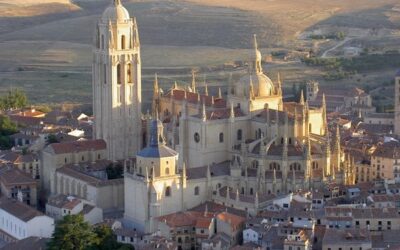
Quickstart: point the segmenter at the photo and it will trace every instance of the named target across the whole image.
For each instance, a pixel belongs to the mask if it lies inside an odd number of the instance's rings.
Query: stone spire
[[[182,166],[182,184],[183,188],[186,188],[187,184],[187,177],[186,166],[185,161]]]
[[[277,93],[278,95],[282,95],[282,88],[281,75],[279,71],[278,73],[278,77],[277,84],[278,82]]]
[[[158,76],[156,72],[155,75],[153,87],[153,92],[154,94],[152,95],[156,96],[156,95],[158,96],[159,91]]]
[[[191,86],[192,92],[196,93],[196,83],[195,72],[193,69],[192,74],[192,81]]]
[[[158,77],[156,73],[155,76],[153,87],[153,94],[152,113],[154,117],[155,113],[159,111],[159,90]]]
[[[178,85],[176,81],[175,81],[173,85],[172,89],[178,89]]]
[[[203,99],[202,112],[202,119],[204,123],[207,119],[206,112],[205,102],[205,99]]]
[[[158,116],[158,112],[156,112],[156,118],[151,122],[150,133],[150,147],[157,147],[160,145],[165,145],[165,141],[163,133],[163,125]]]
[[[327,128],[327,118],[326,101],[325,95],[323,92],[322,101],[322,110],[323,126],[325,130],[325,133],[329,133],[328,129]]]
[[[212,96],[211,99],[211,103],[214,107],[215,101],[214,96]]]
[[[294,123],[293,127],[294,133],[294,138],[297,138],[297,134],[298,130],[297,125],[298,127],[297,114],[297,108],[295,105],[294,114]]]
[[[222,97],[222,92],[220,86],[218,89],[218,98],[221,99]]]
[[[240,201],[239,190],[237,187],[236,192],[236,202],[239,203]]]
[[[300,99],[299,103],[302,105],[306,104],[305,103],[304,96],[303,88],[301,91]]]
[[[209,94],[208,90],[208,86],[209,85],[205,84],[205,95],[208,96]]]
[[[233,119],[235,118],[235,114],[234,109],[233,102],[231,102],[230,109],[230,118]]]
[[[254,33],[254,42],[255,58],[255,70],[256,74],[261,74],[263,72],[262,69],[261,63],[262,59],[261,57],[262,57],[260,52],[258,48],[257,37],[256,33],[255,35]]]
[[[259,202],[258,191],[256,191],[255,195],[255,199],[254,203],[255,201],[255,205],[256,211],[259,205]]]

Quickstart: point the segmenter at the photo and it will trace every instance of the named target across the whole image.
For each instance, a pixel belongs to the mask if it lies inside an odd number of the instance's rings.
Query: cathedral
[[[125,219],[132,227],[145,232],[155,232],[158,217],[193,207],[208,200],[246,210],[250,214],[255,214],[265,206],[265,202],[271,194],[276,196],[319,187],[328,182],[354,184],[353,162],[345,156],[341,148],[339,128],[329,129],[325,99],[320,108],[310,108],[302,93],[300,102],[283,102],[281,78],[274,83],[263,70],[262,55],[258,47],[256,35],[254,38],[254,50],[249,73],[236,82],[230,83],[227,96],[223,96],[220,88],[217,95],[211,95],[207,86],[198,87],[194,73],[190,86],[180,86],[175,82],[169,90],[162,90],[155,76],[152,113],[143,116],[141,104],[141,67],[139,34],[136,19],[131,17],[119,0],[113,0],[97,23],[93,51],[93,103],[95,120],[94,138],[106,140],[109,160],[125,160],[124,184],[125,188]]]

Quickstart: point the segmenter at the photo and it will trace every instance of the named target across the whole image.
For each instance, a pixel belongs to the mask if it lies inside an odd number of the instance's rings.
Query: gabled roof
[[[95,150],[105,150],[107,146],[106,147],[106,142],[103,140],[99,139],[97,140],[78,141],[59,143],[54,143],[49,145],[48,148],[53,152],[56,154],[64,154],[69,153],[86,151]]]
[[[23,203],[16,200],[3,197],[4,198],[0,198],[0,209],[1,209],[16,217],[25,222],[27,222],[34,218],[38,216],[45,216],[44,214],[33,208]]]

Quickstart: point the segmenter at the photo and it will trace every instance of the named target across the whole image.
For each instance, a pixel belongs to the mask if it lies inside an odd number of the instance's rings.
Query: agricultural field
[[[315,1],[309,0],[222,0],[218,1],[208,0],[135,0],[121,1],[138,21],[142,48],[143,74],[143,88],[145,97],[151,95],[151,86],[154,73],[159,73],[161,86],[167,89],[175,80],[184,84],[189,82],[191,69],[197,68],[199,85],[205,81],[212,87],[210,91],[216,91],[216,86],[222,86],[225,91],[229,79],[236,80],[247,72],[246,63],[250,61],[252,56],[252,36],[256,33],[264,56],[275,55],[263,65],[273,81],[279,71],[283,75],[286,89],[290,90],[292,84],[299,84],[311,79],[319,80],[321,84],[340,84],[366,86],[375,86],[391,79],[398,65],[392,64],[377,68],[372,65],[366,70],[359,71],[340,79],[327,79],[326,75],[332,73],[324,67],[307,64],[297,56],[293,57],[281,56],[312,51],[314,57],[330,58],[343,57],[348,47],[359,47],[362,51],[367,50],[370,57],[376,54],[389,54],[399,50],[400,38],[400,5],[397,0],[356,0],[352,1],[340,0],[336,1],[320,0]],[[0,92],[13,88],[24,88],[33,103],[90,102],[91,96],[91,47],[93,31],[96,21],[110,1],[106,0],[20,0],[12,1],[0,0]],[[344,35],[335,39],[337,34]]]

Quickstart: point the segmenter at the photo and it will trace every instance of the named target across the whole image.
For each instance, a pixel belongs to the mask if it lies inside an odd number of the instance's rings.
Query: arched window
[[[242,131],[240,128],[237,132],[237,140],[241,141],[242,139]]]
[[[309,132],[313,131],[312,130],[312,124],[310,122],[309,127]]]
[[[258,138],[261,138],[262,133],[260,128],[259,130],[258,128]]]
[[[165,195],[166,197],[170,197],[171,195],[171,188],[169,185],[167,188],[166,186]]]
[[[166,169],[165,167],[165,175],[169,175],[170,173],[168,166]]]
[[[220,143],[224,142],[224,135],[225,134],[221,133],[219,135],[219,141]]]
[[[259,162],[256,160],[255,159],[252,163],[252,168],[253,168],[257,169],[259,165]]]
[[[281,140],[281,144],[284,144],[284,138],[282,136]]]
[[[105,49],[105,45],[104,47],[105,44],[104,42],[105,38],[104,40],[104,35],[101,35],[101,49]]]
[[[125,40],[126,40],[124,35],[122,35],[121,38],[121,49],[124,50],[125,48]]]
[[[290,137],[288,141],[291,146],[292,143],[292,137],[291,139]]]
[[[119,63],[117,66],[117,84],[121,84],[122,82],[122,77],[121,66]]]
[[[250,188],[250,195],[253,195],[253,188]]]
[[[241,189],[241,194],[245,195],[243,194],[245,194],[245,190],[243,186]]]
[[[280,165],[278,163],[274,162],[270,163],[270,170],[274,170],[274,169],[279,171],[280,169]]]
[[[194,190],[194,195],[197,196],[198,196],[200,192],[200,189],[197,185]]]
[[[139,167],[139,174],[142,174],[142,167]]]
[[[312,168],[314,169],[318,169],[319,167],[318,166],[318,162],[314,161],[313,163],[312,161]]]
[[[127,69],[127,75],[128,83],[132,83],[132,74],[131,69],[131,65],[130,63],[126,65]]]
[[[298,163],[292,163],[290,166],[290,170],[300,171],[301,169],[301,165]]]

